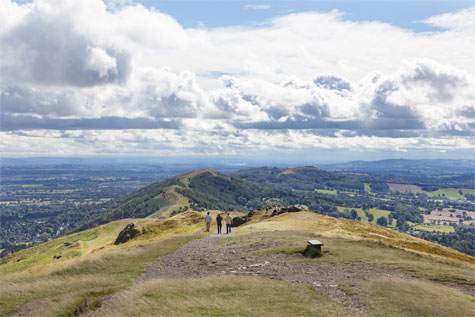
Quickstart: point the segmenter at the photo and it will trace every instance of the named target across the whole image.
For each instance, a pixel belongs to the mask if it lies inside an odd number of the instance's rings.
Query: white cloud
[[[460,32],[467,34],[467,33],[471,33],[473,39],[475,28],[475,8],[468,8],[457,12],[447,13],[436,16],[431,17],[423,21],[435,27],[438,27]]]
[[[24,151],[29,152],[27,144],[41,138],[42,145],[61,143],[67,149],[85,152],[124,150],[154,151],[155,145],[171,152],[185,149],[192,152],[234,151],[238,149],[303,149],[331,147],[401,149],[454,147],[463,148],[473,146],[475,95],[475,34],[472,19],[475,9],[469,9],[428,18],[425,22],[446,30],[432,33],[417,33],[380,22],[357,22],[347,19],[342,12],[311,12],[279,16],[255,27],[184,28],[169,15],[126,1],[74,0],[36,0],[32,4],[18,5],[8,0],[0,0],[0,96],[3,131],[29,131],[24,137],[14,132],[2,132],[8,142],[0,144],[0,151],[6,151],[15,138],[25,143]],[[81,134],[54,135],[54,130],[74,130]],[[120,128],[127,137],[120,136]]]
[[[249,4],[244,6],[245,9],[248,10],[252,9],[253,10],[264,10],[272,8],[272,6],[268,4]]]

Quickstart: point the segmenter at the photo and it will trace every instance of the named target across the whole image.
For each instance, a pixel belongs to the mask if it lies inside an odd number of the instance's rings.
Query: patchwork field
[[[386,185],[388,185],[391,191],[400,191],[417,190],[421,190],[421,188],[420,187],[416,185],[404,184],[389,183]]]
[[[432,210],[430,214],[423,214],[425,224],[447,224],[454,223],[458,224],[460,223],[468,225],[475,224],[475,212],[460,209],[450,208],[444,208],[441,210]]]
[[[465,194],[470,194],[475,195],[475,189],[461,188],[451,188],[441,189],[434,191],[426,191],[422,190],[419,186],[415,185],[405,184],[401,184],[387,183],[391,191],[407,192],[411,192],[415,194],[420,193],[426,194],[427,196],[435,198],[461,199],[466,199]]]

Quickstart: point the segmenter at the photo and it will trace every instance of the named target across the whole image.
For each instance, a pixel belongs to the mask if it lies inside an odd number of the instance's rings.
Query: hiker
[[[226,234],[231,233],[232,217],[231,217],[229,212],[228,212],[225,218],[226,226]]]
[[[216,217],[217,227],[217,233],[220,234],[221,234],[222,224],[223,216],[222,218],[221,214],[218,214],[217,219]]]
[[[274,209],[274,212],[277,213],[278,211],[278,209],[277,204]]]
[[[210,212],[208,212],[206,218],[205,217],[206,225],[206,232],[209,232],[210,230],[211,221],[211,217]]]

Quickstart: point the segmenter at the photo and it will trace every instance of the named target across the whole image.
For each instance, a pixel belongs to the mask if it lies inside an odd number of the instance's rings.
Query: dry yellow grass
[[[98,235],[94,239],[83,241],[75,237],[81,237],[85,234],[80,233],[62,237],[32,248],[19,251],[11,256],[3,259],[4,263],[0,264],[0,281],[7,273],[10,277],[16,274],[23,272],[32,273],[46,271],[56,270],[56,268],[80,263],[82,256],[89,254],[99,255],[103,253],[119,251],[123,249],[128,249],[133,246],[155,240],[162,240],[172,236],[188,235],[201,231],[204,224],[204,216],[197,212],[189,211],[170,218],[157,220],[153,218],[127,219],[116,221],[85,231],[86,232],[99,231]],[[126,225],[131,222],[135,223],[140,232],[139,236],[125,244],[115,245],[113,244],[119,233]],[[64,256],[58,260],[53,259],[54,255],[72,254],[77,254],[71,258]],[[65,247],[64,243],[69,243],[71,246]]]
[[[379,316],[416,316],[420,317],[427,316],[445,316],[449,317],[456,316],[475,316],[475,302],[474,298],[470,296],[453,289],[427,281],[417,280],[388,279],[367,284],[367,293],[364,300],[371,311],[380,312]]]
[[[51,301],[57,302],[58,297],[63,295],[69,298],[78,305],[82,305],[81,301],[86,297],[94,298],[101,295],[100,292],[117,290],[129,286],[132,278],[139,276],[145,272],[144,265],[155,260],[160,256],[175,252],[177,248],[194,238],[203,237],[202,235],[174,236],[164,240],[151,241],[138,245],[97,254],[88,254],[81,257],[53,265],[44,266],[33,271],[26,271],[3,276],[1,280],[2,288],[0,295],[0,316],[17,308],[22,305],[34,301],[40,301],[44,303]],[[64,307],[69,300],[56,304],[64,313],[75,308]],[[52,315],[48,313],[43,315]]]
[[[32,314],[41,306],[48,311],[43,315],[49,315],[57,311],[67,312],[83,305],[87,300],[94,299],[102,293],[117,290],[130,284],[131,278],[136,277],[144,272],[144,264],[154,261],[158,257],[175,251],[177,247],[194,238],[203,237],[202,230],[204,218],[199,212],[188,212],[165,220],[148,219],[127,219],[104,225],[86,232],[63,237],[44,245],[21,251],[9,258],[3,260],[7,262],[0,265],[0,281],[2,285],[0,296],[0,315],[13,310],[26,303],[30,303]],[[121,245],[113,245],[113,241],[126,224],[132,221],[136,223],[141,232],[139,237]],[[73,252],[81,252],[78,256],[65,260],[54,261],[52,254],[56,254],[57,250],[63,250],[65,242],[72,244],[67,248],[74,248]],[[79,237],[91,237],[95,238],[85,241],[72,242]],[[22,313],[28,314],[28,304]]]
[[[137,285],[122,293],[111,304],[98,309],[97,316],[360,316],[358,312],[344,307],[331,299],[318,293],[309,286],[301,284],[271,280],[266,278],[225,276],[219,277],[214,276],[200,279],[186,279],[152,280],[146,283]]]
[[[305,231],[323,236],[334,237],[339,237],[351,240],[366,239],[381,242],[388,245],[410,251],[448,259],[452,259],[466,262],[475,266],[475,259],[470,256],[448,248],[389,229],[379,226],[341,218],[335,218],[321,215],[310,212],[300,212],[296,213],[287,213],[266,219],[266,214],[262,213],[254,220],[239,229],[239,233],[277,230],[284,231]]]

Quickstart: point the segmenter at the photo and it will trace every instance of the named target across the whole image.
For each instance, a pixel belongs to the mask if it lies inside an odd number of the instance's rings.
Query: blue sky
[[[234,0],[224,1],[191,1],[181,0],[171,1],[143,0],[137,1],[148,7],[153,7],[174,17],[185,27],[195,27],[201,24],[210,27],[218,27],[236,25],[249,25],[258,24],[274,16],[311,11],[319,11],[328,12],[336,9],[344,12],[347,18],[357,21],[379,21],[392,24],[418,32],[432,31],[437,29],[420,22],[428,17],[475,6],[475,1],[445,0],[434,1],[424,0],[407,1],[401,0],[394,1],[386,0],[359,1],[351,0],[343,1],[339,0],[327,1],[314,0],[276,1],[238,1]]]
[[[0,0],[0,154],[5,156],[54,155],[201,155],[241,155],[245,153],[261,159],[278,157],[330,160],[385,158],[475,158],[475,1],[215,1],[45,0],[23,1]]]

